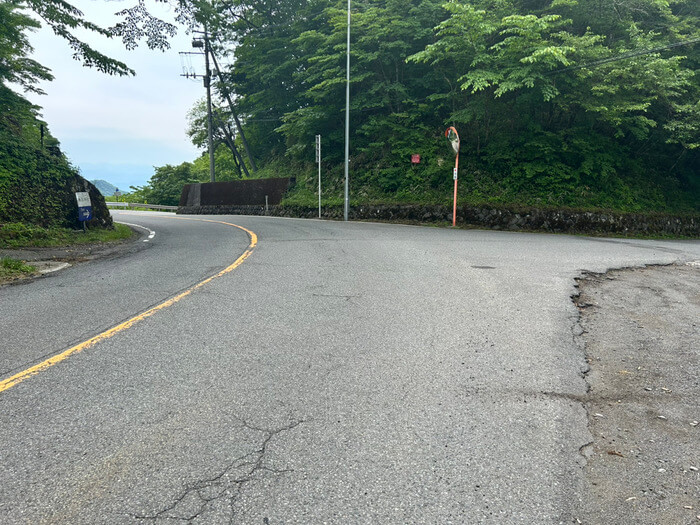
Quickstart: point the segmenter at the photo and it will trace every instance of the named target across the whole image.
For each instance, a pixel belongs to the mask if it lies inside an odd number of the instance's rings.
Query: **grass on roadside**
[[[32,274],[36,271],[35,267],[26,264],[22,261],[10,258],[11,257],[2,257],[0,260],[0,281],[10,280],[14,278]]]
[[[128,226],[115,223],[113,229],[90,229],[86,232],[58,227],[47,228],[21,223],[6,223],[0,225],[0,248],[45,247],[49,247],[108,242],[116,242],[130,238],[134,233]]]

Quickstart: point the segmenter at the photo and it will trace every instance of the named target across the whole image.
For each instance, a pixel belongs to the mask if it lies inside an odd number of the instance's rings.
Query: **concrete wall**
[[[266,179],[241,180],[210,183],[201,183],[184,185],[179,204],[182,207],[240,205],[265,205],[267,195],[267,204],[274,205],[279,204],[287,191],[295,182],[295,178],[270,178]]]

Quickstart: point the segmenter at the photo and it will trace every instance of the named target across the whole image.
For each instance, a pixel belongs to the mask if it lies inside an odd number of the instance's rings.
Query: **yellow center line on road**
[[[234,263],[217,273],[205,279],[173,297],[93,337],[39,363],[0,382],[0,393],[7,390],[27,379],[65,360],[74,354],[78,353],[114,336],[115,335],[128,329],[143,320],[153,315],[157,312],[171,306],[201,287],[214,280],[232,271],[242,264],[252,253],[258,242],[257,235],[253,232],[241,226],[223,221],[177,217],[171,217],[179,219],[223,224],[237,228],[247,233],[250,238],[250,243],[245,251]]]

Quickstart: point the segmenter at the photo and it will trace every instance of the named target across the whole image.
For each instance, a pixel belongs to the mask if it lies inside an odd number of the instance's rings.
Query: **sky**
[[[200,154],[186,135],[187,113],[194,104],[206,94],[201,81],[183,78],[180,51],[192,51],[191,38],[181,26],[168,51],[149,50],[144,42],[134,51],[125,50],[120,40],[104,38],[89,32],[75,32],[78,36],[104,54],[120,60],[137,72],[135,77],[113,77],[83,66],[72,58],[72,51],[64,40],[45,27],[29,36],[34,50],[33,58],[52,70],[55,80],[39,84],[47,95],[25,94],[29,99],[43,108],[41,112],[53,136],[60,141],[63,152],[88,180],[104,179],[126,192],[130,186],[146,185],[157,166],[195,160]],[[136,4],[137,0],[68,0],[85,14],[87,19],[103,26],[111,26],[118,19],[113,13]],[[170,6],[147,1],[149,11],[163,19],[171,22],[175,16]],[[191,56],[197,73],[203,73],[203,57]]]

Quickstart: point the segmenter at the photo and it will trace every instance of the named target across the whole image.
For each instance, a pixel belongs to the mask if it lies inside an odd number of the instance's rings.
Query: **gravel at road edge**
[[[580,451],[587,457],[585,473],[588,492],[583,499],[582,523],[649,524],[700,524],[700,404],[700,268],[690,265],[673,265],[611,271],[603,275],[587,275],[579,281],[580,295],[574,299],[581,313],[579,336],[583,341],[590,370],[586,376],[590,388],[585,400],[593,441]]]

